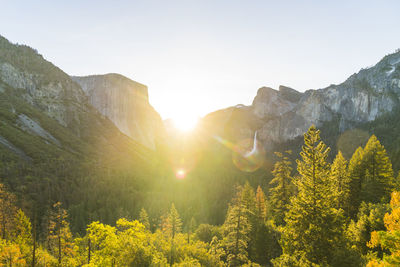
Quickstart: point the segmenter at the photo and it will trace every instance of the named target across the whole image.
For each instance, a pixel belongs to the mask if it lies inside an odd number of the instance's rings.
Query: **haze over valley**
[[[397,15],[398,3],[342,2],[327,4],[315,3],[281,3],[197,2],[145,3],[141,1],[108,3],[101,1],[93,5],[73,2],[67,3],[6,3],[0,22],[9,19],[0,38],[0,266],[330,266],[399,266],[400,226],[398,218],[400,198],[400,57]],[[25,23],[23,29],[14,19],[17,10]]]

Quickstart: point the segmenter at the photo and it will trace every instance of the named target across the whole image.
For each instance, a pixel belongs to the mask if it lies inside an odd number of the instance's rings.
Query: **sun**
[[[184,179],[186,175],[186,171],[183,169],[182,168],[178,169],[175,173],[176,177],[179,179]]]
[[[192,131],[196,126],[198,122],[198,118],[195,118],[191,116],[185,116],[185,114],[180,114],[180,115],[173,118],[172,119],[173,123],[175,127],[176,128],[181,131],[186,132]]]

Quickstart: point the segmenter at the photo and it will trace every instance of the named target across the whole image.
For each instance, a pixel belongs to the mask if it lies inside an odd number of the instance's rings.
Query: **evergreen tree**
[[[290,198],[293,192],[292,181],[291,173],[292,171],[291,163],[288,157],[283,155],[282,153],[277,152],[275,153],[280,160],[275,163],[273,173],[274,177],[269,184],[274,187],[270,188],[269,204],[271,216],[274,220],[276,224],[281,225],[284,223],[285,212],[287,212],[288,206],[290,202]],[[287,151],[288,155],[292,151]]]
[[[331,189],[329,181],[329,165],[326,161],[330,150],[320,139],[320,132],[313,124],[304,135],[304,145],[300,154],[302,160],[297,160],[297,167],[300,177],[296,182],[298,193],[291,201],[289,210],[286,214],[285,218],[286,224],[283,229],[281,241],[284,255],[280,257],[283,262],[288,257],[294,257],[301,258],[315,264],[328,264],[332,261],[334,253],[341,240],[342,220],[342,214],[335,209],[334,195]]]
[[[227,216],[224,225],[224,229],[225,235],[224,242],[226,249],[227,259],[229,266],[240,266],[248,261],[248,255],[247,251],[249,238],[248,235],[251,230],[251,226],[246,215],[249,211],[247,209],[242,197],[242,188],[238,187],[236,195],[228,209]]]
[[[251,257],[251,260],[260,264],[266,265],[271,258],[270,256],[274,254],[272,250],[272,246],[280,247],[274,235],[267,225],[265,220],[266,220],[267,211],[266,208],[266,200],[265,195],[263,191],[259,185],[256,192],[256,219],[252,227],[251,235],[252,245],[254,246]]]
[[[218,259],[218,260],[226,256],[225,250],[223,249],[223,245],[221,241],[219,240],[217,236],[214,236],[210,242],[208,253],[210,255],[214,258]],[[215,264],[213,265],[217,266],[219,265]],[[226,265],[222,265],[220,266],[224,266]]]
[[[16,200],[16,199],[15,195],[7,191],[6,190],[4,185],[0,183],[0,223],[1,237],[4,239],[9,239],[11,233],[14,226],[14,218],[17,212],[17,209],[15,204]]]
[[[351,181],[349,175],[348,176],[347,162],[340,151],[339,151],[331,167],[331,175],[330,173],[334,194],[336,199],[337,205],[336,203],[336,208],[340,208],[344,210],[346,214],[349,214],[351,205],[350,200],[350,185]]]
[[[176,234],[181,232],[182,230],[182,222],[179,215],[178,211],[176,209],[174,204],[172,202],[171,206],[170,211],[167,218],[165,228],[166,231],[173,241],[173,238],[174,240]]]
[[[385,213],[389,212],[390,208],[389,204],[377,203],[375,204],[362,202],[360,206],[357,220],[351,220],[347,228],[346,234],[348,241],[353,248],[360,254],[366,255],[371,249],[366,246],[371,237],[371,232],[384,230],[385,226],[383,220]],[[377,252],[382,253],[379,249],[373,249]]]
[[[359,207],[361,203],[361,193],[362,183],[364,178],[363,155],[363,149],[360,147],[358,147],[352,156],[349,162],[348,169],[349,176],[350,180],[350,184],[349,201],[351,204],[349,214],[351,218],[355,219],[358,212]]]
[[[142,208],[139,215],[139,220],[145,227],[145,229],[150,231],[150,225],[149,218],[147,212],[144,208]]]
[[[49,233],[48,240],[50,247],[50,249],[57,258],[59,267],[63,263],[64,259],[63,256],[72,256],[73,252],[72,235],[69,228],[69,224],[66,219],[67,219],[67,212],[61,207],[61,203],[58,202],[53,205],[53,209],[50,214],[49,223]]]
[[[385,149],[378,140],[375,135],[372,135],[368,141],[366,145],[364,150],[363,161],[365,169],[365,173],[364,180],[362,184],[362,200],[368,202],[377,203],[383,200],[388,202],[390,198],[390,194],[397,186],[394,179],[394,176],[391,162],[387,154]]]
[[[190,238],[191,234],[195,232],[196,230],[196,221],[193,216],[190,221],[187,225],[187,235],[188,243],[190,243]]]
[[[257,218],[261,221],[263,221],[266,219],[267,211],[266,202],[266,198],[264,193],[260,186],[257,187],[256,196],[256,214]]]
[[[164,228],[166,232],[171,239],[171,246],[169,260],[170,258],[170,264],[173,265],[175,261],[175,256],[174,258],[175,252],[175,245],[174,241],[175,237],[176,234],[181,232],[182,228],[182,222],[179,215],[178,211],[176,209],[174,204],[172,202],[171,206],[170,211],[167,217],[166,221],[164,225]]]
[[[32,230],[31,224],[29,219],[24,213],[21,209],[19,209],[16,214],[15,218],[14,219],[14,225],[13,230],[11,236],[12,236],[11,240],[17,244],[20,247],[21,251],[24,255],[28,255],[30,252],[33,241],[32,236],[31,230]]]
[[[251,186],[248,181],[247,181],[242,189],[241,198],[242,198],[242,202],[244,206],[246,211],[246,215],[248,218],[253,217],[255,217],[256,213],[256,202],[254,190]]]
[[[260,223],[257,214],[257,209],[256,198],[254,190],[251,186],[247,180],[242,190],[241,196],[244,207],[244,215],[248,222],[251,227],[251,229],[248,234],[248,242],[247,251],[249,259],[253,261],[256,257],[255,245],[257,236],[258,227]]]

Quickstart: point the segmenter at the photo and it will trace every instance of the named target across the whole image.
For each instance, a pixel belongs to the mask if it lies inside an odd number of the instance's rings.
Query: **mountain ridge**
[[[134,140],[120,131],[111,120],[101,114],[90,104],[89,99],[78,83],[72,80],[69,75],[45,59],[34,49],[27,46],[14,44],[0,36],[0,181],[16,194],[21,202],[39,208],[31,210],[37,212],[39,224],[47,208],[60,200],[70,212],[70,220],[74,231],[81,231],[90,220],[112,221],[120,216],[122,211],[132,214],[140,208],[134,204],[135,194],[121,193],[122,189],[132,192],[148,192],[148,186],[158,174],[159,168],[153,168],[157,164],[161,165],[157,152]],[[109,202],[118,197],[119,202]],[[104,209],[105,205],[110,207],[105,213]],[[96,194],[89,193],[94,190]]]
[[[233,137],[236,140],[250,138],[256,130],[259,134],[259,139],[267,149],[272,149],[275,144],[287,142],[301,136],[313,124],[319,127],[326,123],[338,120],[337,132],[343,132],[352,128],[359,124],[373,121],[379,117],[390,112],[399,105],[400,97],[400,50],[384,57],[372,67],[361,69],[358,73],[354,73],[343,82],[336,85],[332,84],[327,87],[319,89],[310,89],[303,92],[281,85],[278,90],[268,87],[261,87],[250,106],[242,107],[230,107],[222,110],[230,110],[234,109],[236,113],[241,113],[245,120],[223,119],[231,124],[228,128],[240,128]],[[216,113],[222,113],[227,111],[216,111],[205,116],[205,121]]]

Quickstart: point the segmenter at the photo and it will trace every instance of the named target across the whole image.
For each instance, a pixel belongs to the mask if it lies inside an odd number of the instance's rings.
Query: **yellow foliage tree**
[[[49,225],[49,230],[48,243],[50,244],[50,248],[53,253],[53,255],[57,257],[59,266],[71,266],[71,261],[75,255],[72,240],[72,234],[69,227],[69,223],[67,221],[67,214],[66,210],[61,207],[61,203],[58,202],[53,205],[53,209],[50,216]]]
[[[367,266],[369,267],[380,266],[400,266],[400,192],[393,192],[391,198],[390,205],[392,210],[391,213],[386,213],[384,217],[384,223],[387,231],[375,231],[371,233],[371,239],[369,243],[368,241],[368,246],[372,248],[380,246],[384,249],[389,250],[391,254],[389,255],[384,255],[382,260],[380,259],[374,259],[369,262]]]
[[[0,260],[1,266],[26,266],[26,262],[20,249],[18,245],[9,242],[4,240],[1,240],[0,249]]]

